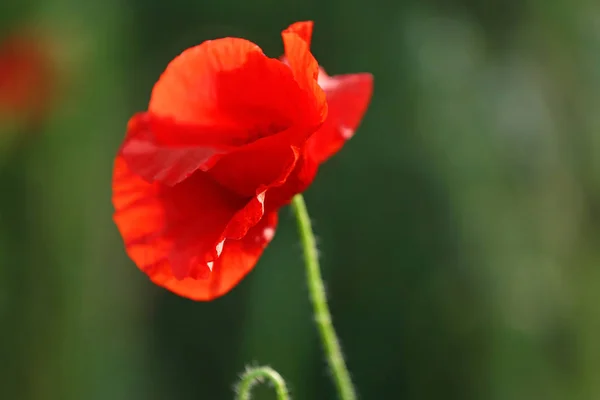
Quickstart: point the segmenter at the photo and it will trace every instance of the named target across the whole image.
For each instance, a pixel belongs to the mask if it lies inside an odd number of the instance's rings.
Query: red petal
[[[327,114],[327,101],[324,93],[317,82],[319,71],[318,64],[310,51],[309,44],[296,32],[289,29],[282,31],[285,53],[285,62],[287,63],[300,87],[305,90],[311,100],[314,112],[320,123],[324,120]]]
[[[318,169],[318,165],[313,158],[309,156],[307,152],[302,152],[302,158],[297,162],[296,166],[286,179],[285,183],[281,186],[270,189],[267,193],[265,204],[265,208],[268,212],[271,210],[276,210],[285,205],[289,204],[293,196],[306,190],[313,181]]]
[[[261,139],[221,158],[208,173],[218,182],[243,196],[252,196],[271,188],[283,184],[296,165],[299,156],[297,148],[304,147],[307,139],[314,131],[313,129],[297,127],[269,137]]]
[[[291,32],[295,33],[306,42],[309,47],[310,47],[312,35],[313,27],[314,24],[313,21],[301,21],[290,25],[286,30],[286,32]]]
[[[329,107],[327,119],[320,129],[309,139],[307,150],[317,163],[321,163],[337,152],[347,140],[351,138],[361,121],[366,111],[372,95],[373,87],[373,76],[368,73],[341,75],[329,77],[322,68],[319,75],[319,83],[326,94]]]
[[[151,276],[156,268],[167,266],[174,279],[182,279],[189,276],[199,278],[210,273],[208,263],[215,260],[218,256],[220,243],[228,237],[236,239],[245,235],[249,229],[260,221],[264,213],[263,197],[241,198],[214,182],[206,173],[199,171],[180,183],[172,187],[156,183],[150,184],[132,172],[123,158],[119,156],[116,160],[113,181],[113,202],[116,210],[114,219],[124,239],[127,252],[137,266]]]
[[[127,253],[140,269],[147,271],[151,270],[157,264],[166,260],[173,242],[160,235],[165,229],[166,225],[164,209],[159,199],[160,187],[159,183],[151,184],[131,173],[122,157],[117,157],[114,164],[113,183],[113,204],[115,208],[114,220],[125,242]]]
[[[274,236],[277,223],[277,213],[273,212],[268,214],[240,240],[226,240],[219,258],[215,261],[211,272],[206,279],[197,279],[187,278],[180,280],[175,279],[170,272],[168,265],[164,264],[157,267],[149,277],[156,283],[182,296],[193,300],[202,301],[212,300],[225,294],[238,284],[253,268],[265,248]]]
[[[186,51],[170,63],[154,88],[148,112],[134,117],[130,122],[126,141],[121,152],[132,170],[149,181],[159,181],[168,185],[173,185],[181,181],[198,169],[207,170],[218,160],[218,156],[263,138],[275,135],[293,127],[308,126],[308,134],[303,134],[305,140],[323,121],[315,116],[314,103],[305,91],[300,88],[289,68],[278,60],[267,58],[257,46],[243,39],[226,38],[207,42]],[[284,164],[277,171],[288,168],[289,160],[284,160]],[[252,150],[242,150],[242,154],[252,154]],[[289,147],[284,151],[287,157],[291,154]],[[249,195],[248,190],[237,190]],[[260,177],[260,183],[269,184]]]
[[[195,125],[176,124],[171,118],[161,118],[149,113],[138,113],[131,118],[128,125],[127,135],[120,152],[133,172],[150,182],[157,181],[172,186],[188,177],[199,168],[207,168],[216,160],[215,156],[227,152],[235,147],[235,133],[224,135],[218,128],[206,128]],[[157,143],[157,138],[168,137],[169,135],[183,138],[194,137],[195,142],[204,144],[185,147],[177,147],[173,148],[162,146]]]
[[[199,45],[186,50],[169,64],[154,88],[149,106],[149,111],[163,117],[172,117],[177,123],[205,126],[214,126],[246,132],[245,144],[263,136],[286,129],[296,122],[304,120],[309,106],[304,95],[287,67],[277,60],[266,57],[258,46],[244,39],[232,38],[225,38],[205,42]],[[160,143],[172,145],[190,145],[190,136],[182,141],[178,134],[162,137]],[[201,139],[199,145],[204,145]]]

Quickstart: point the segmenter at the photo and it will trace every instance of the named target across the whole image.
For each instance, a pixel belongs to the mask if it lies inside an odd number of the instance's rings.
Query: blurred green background
[[[152,86],[168,62],[184,49],[214,37],[239,36],[255,41],[273,58],[283,51],[279,32],[295,20],[315,19],[314,55],[330,74],[369,71],[376,77],[372,104],[356,136],[325,166],[305,196],[320,240],[321,257],[334,320],[361,399],[600,400],[600,101],[600,3],[593,0],[333,0],[327,1],[159,0],[4,0],[0,7],[0,33],[17,32],[23,26],[44,28],[56,62],[56,87],[49,115],[37,126],[0,121],[3,138],[28,137],[3,148],[0,163],[0,400],[193,400],[233,399],[233,386],[246,365],[269,364],[287,379],[294,399],[335,399],[312,319],[299,246],[291,211],[283,210],[277,236],[253,272],[229,294],[211,303],[194,303],[154,286],[128,259],[111,217],[111,167],[130,115],[146,108]],[[268,387],[256,391],[255,399],[274,399]]]

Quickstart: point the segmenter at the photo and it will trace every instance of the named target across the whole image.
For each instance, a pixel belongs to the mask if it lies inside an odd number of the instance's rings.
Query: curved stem
[[[238,386],[236,400],[251,400],[251,390],[256,384],[261,383],[265,379],[269,380],[273,385],[277,395],[277,400],[290,400],[285,382],[281,375],[273,369],[267,366],[255,367],[247,369],[245,373],[241,376],[241,380]]]
[[[326,298],[325,290],[319,264],[316,243],[310,220],[304,200],[300,193],[292,199],[292,206],[294,210],[302,243],[309,291],[314,311],[314,315],[326,355],[340,399],[345,400],[356,400],[355,390],[351,380],[349,372],[346,366],[339,342],[335,332]]]

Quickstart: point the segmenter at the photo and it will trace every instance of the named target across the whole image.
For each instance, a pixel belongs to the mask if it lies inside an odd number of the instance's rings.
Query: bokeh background
[[[0,124],[0,396],[3,400],[217,400],[233,398],[233,386],[246,365],[269,364],[287,378],[294,399],[335,399],[311,315],[299,244],[290,210],[284,210],[276,238],[255,269],[233,292],[211,303],[194,303],[157,288],[127,258],[111,216],[111,166],[129,116],[146,107],[152,85],[169,61],[184,49],[214,37],[241,36],[254,41],[275,58],[283,51],[279,32],[294,20],[315,19],[313,53],[331,74],[366,71],[375,74],[375,94],[362,126],[343,151],[324,166],[306,197],[320,242],[321,257],[335,324],[362,399],[600,400],[600,46],[600,3],[594,0],[330,0],[326,1],[222,0],[110,0],[90,2],[70,0],[3,0],[0,7],[0,40],[34,30],[47,55],[52,90],[43,113],[34,116],[5,112]],[[255,391],[255,399],[272,399],[275,395],[263,386]]]

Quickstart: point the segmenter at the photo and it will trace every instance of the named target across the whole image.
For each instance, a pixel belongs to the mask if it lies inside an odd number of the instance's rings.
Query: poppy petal
[[[226,207],[218,206],[205,209],[195,214],[189,210],[185,213],[187,217],[175,218],[168,216],[169,220],[179,221],[176,229],[171,229],[171,233],[176,238],[172,249],[169,255],[169,261],[174,278],[181,280],[190,277],[197,279],[208,279],[212,273],[212,265],[221,255],[224,243],[228,240],[237,240],[243,238],[253,226],[260,221],[264,213],[264,192],[243,202],[234,201]],[[188,193],[185,199],[179,198],[182,194],[170,195],[172,203],[168,206],[167,210],[175,207],[176,212],[182,212],[181,205],[189,201],[200,200],[200,193]],[[203,191],[205,198],[208,193],[210,185],[199,185],[196,181],[194,190]],[[198,173],[205,181],[206,175],[202,173]],[[213,196],[215,201],[219,201],[219,195]],[[239,204],[244,204],[240,209],[236,210]]]
[[[118,156],[115,161],[113,175],[113,204],[115,208],[114,220],[124,240],[127,253],[139,268],[144,271],[148,271],[166,259],[172,245],[171,241],[160,235],[165,229],[166,224],[164,209],[159,199],[160,187],[158,183],[151,184],[131,172],[123,157]]]
[[[167,265],[174,279],[183,279],[187,277],[199,278],[210,273],[209,263],[218,258],[222,243],[228,236],[234,239],[242,237],[262,218],[264,211],[264,195],[250,198],[242,198],[218,184],[204,172],[198,171],[182,182],[172,187],[156,183],[149,183],[131,171],[123,157],[118,156],[115,165],[113,184],[113,201],[115,208],[114,219],[124,239],[126,251],[140,269],[151,275],[157,265]]]
[[[276,135],[261,139],[236,151],[223,156],[208,173],[217,181],[242,196],[252,196],[271,188],[283,184],[290,173],[294,168],[299,156],[299,147],[304,147],[306,140],[314,130],[299,127],[291,129]]]
[[[319,71],[318,63],[311,53],[309,45],[297,32],[287,29],[282,32],[285,52],[285,62],[291,70],[299,86],[308,93],[312,103],[313,109],[320,121],[324,120],[327,114],[327,103],[325,94],[317,82]]]
[[[291,32],[295,33],[306,42],[310,48],[311,43],[313,27],[314,24],[313,21],[301,21],[291,24],[286,30],[286,32]]]
[[[347,140],[351,138],[359,125],[366,111],[373,92],[373,76],[368,73],[349,74],[330,77],[321,69],[318,81],[326,94],[329,107],[327,119],[321,127],[308,141],[307,150],[317,163],[321,163],[337,152]]]
[[[181,296],[198,301],[207,301],[212,300],[225,294],[238,284],[253,268],[264,250],[274,236],[278,218],[276,211],[265,215],[259,223],[249,230],[241,240],[227,240],[223,243],[221,253],[218,259],[214,261],[211,273],[204,279],[185,278],[181,280],[174,278],[170,272],[168,265],[164,264],[158,266],[150,276],[153,282],[168,289]]]
[[[257,45],[244,39],[236,38],[225,38],[208,41],[184,51],[169,64],[153,89],[148,111],[163,117],[172,117],[177,123],[205,126],[217,126],[247,133],[242,143],[248,143],[262,136],[287,129],[295,123],[304,119],[309,105],[289,69],[278,60],[267,57]],[[190,137],[186,137],[183,144],[178,135],[169,135],[158,140],[164,145],[190,145]],[[201,146],[203,135],[199,136]]]
[[[275,187],[269,190],[267,196],[265,203],[265,208],[267,212],[278,209],[290,203],[292,199],[296,194],[301,193],[307,189],[313,181],[316,175],[319,164],[306,152],[302,152],[302,156],[298,161],[294,169],[289,175],[285,181],[281,186]]]
[[[184,125],[175,123],[171,118],[162,118],[149,113],[138,113],[131,118],[128,124],[127,135],[120,152],[133,172],[139,175],[149,182],[158,181],[164,184],[172,186],[182,181],[198,169],[206,169],[216,160],[215,156],[225,153],[235,147],[235,135],[222,135],[220,129],[214,129],[192,125]],[[193,137],[196,143],[204,142],[202,146],[197,145],[186,147],[168,147],[159,145],[157,138],[166,137],[170,135],[177,136],[182,138]]]

